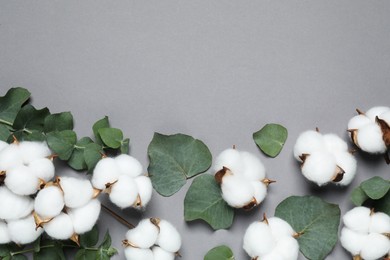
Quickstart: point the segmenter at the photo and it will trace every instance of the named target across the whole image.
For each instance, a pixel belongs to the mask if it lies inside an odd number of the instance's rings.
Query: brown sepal
[[[98,197],[102,192],[102,190],[95,188],[93,188],[93,194],[92,198],[94,199]]]
[[[6,177],[6,172],[4,171],[0,171],[0,184],[1,186],[4,182]]]
[[[124,247],[128,247],[139,248],[137,245],[133,244],[129,241],[126,239],[127,240],[122,240],[122,246]]]
[[[273,180],[266,178],[267,179],[263,179],[261,182],[265,184],[267,187],[271,184],[276,182],[277,181]]]
[[[160,229],[159,225],[161,221],[161,219],[157,218],[150,218],[150,222],[154,225],[159,229]]]
[[[365,113],[360,110],[361,109],[356,109],[356,112],[360,115],[364,115]]]
[[[355,255],[354,257],[353,255],[353,260],[363,260],[363,258],[359,255]]]
[[[305,154],[307,153],[300,155],[299,158],[300,158],[302,162],[302,167],[305,162],[308,156],[310,156],[310,154]]]
[[[222,182],[222,180],[225,175],[226,174],[231,172],[230,169],[224,166],[223,167],[223,168],[217,172],[216,173],[214,177],[216,182],[219,184],[223,183]]]
[[[248,211],[252,209],[256,206],[258,205],[257,200],[253,197],[251,201],[246,205],[242,207],[245,211]]]
[[[269,225],[268,219],[265,212],[264,214],[263,212],[263,218],[262,222],[267,223],[265,224]]]
[[[359,147],[357,139],[357,131],[359,130],[355,129],[348,129],[347,131],[349,132],[352,140],[355,145]]]
[[[390,127],[387,123],[387,122],[381,119],[377,116],[376,118],[376,122],[381,128],[383,135],[383,139],[387,148],[388,147],[390,146]]]
[[[302,232],[295,232],[293,235],[294,238],[296,239],[303,235],[304,234],[303,230]]]
[[[344,176],[345,172],[341,167],[337,165],[335,174],[332,180],[333,182],[337,183],[341,181],[342,181],[342,180]]]
[[[35,220],[36,228],[34,229],[38,230],[38,228],[43,228],[43,225],[46,223],[50,222],[53,218],[46,219],[42,219],[36,212],[33,212],[34,222]]]
[[[138,194],[135,203],[134,201],[134,206],[137,207],[142,207],[142,201],[140,195]]]
[[[70,237],[70,240],[74,242],[80,247],[80,244],[79,235],[75,233]]]

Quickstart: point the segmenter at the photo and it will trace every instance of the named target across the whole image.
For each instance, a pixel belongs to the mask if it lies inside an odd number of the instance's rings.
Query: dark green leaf
[[[40,251],[41,243],[41,237],[39,237],[32,243],[33,249],[34,247],[34,252],[38,252]]]
[[[205,174],[195,178],[185,197],[184,204],[184,216],[186,221],[190,221],[198,219],[201,219],[205,221],[215,230],[229,228],[232,224],[234,216],[234,212],[233,208],[229,207],[222,197],[220,188],[212,175]]]
[[[99,232],[98,227],[99,226],[95,225],[92,230],[84,234],[80,235],[80,245],[83,247],[92,247],[96,245],[99,239]]]
[[[205,255],[204,260],[234,260],[235,258],[232,251],[229,247],[222,245],[223,246],[219,246],[212,249]]]
[[[105,116],[105,117],[101,119],[94,123],[93,127],[92,127],[95,138],[97,143],[101,145],[103,144],[103,143],[100,136],[98,132],[100,128],[109,128],[109,121],[107,116]]]
[[[54,260],[52,259],[59,260],[65,260],[66,258],[64,254],[63,249],[60,243],[55,241],[49,240],[45,240],[41,242],[41,247],[39,251],[34,253],[33,258],[35,260]]]
[[[104,154],[102,148],[102,147],[95,143],[92,143],[85,146],[87,147],[84,150],[84,158],[89,172],[93,172],[92,171],[96,165],[99,160],[102,159],[102,154]]]
[[[58,113],[47,116],[44,122],[44,132],[48,133],[49,132],[55,131],[72,130],[73,128],[73,117],[71,113],[69,112],[61,112],[63,113]]]
[[[378,211],[383,212],[389,215],[390,217],[390,192],[388,192],[385,196],[378,200],[374,202],[374,207],[375,211]]]
[[[100,128],[98,131],[99,134],[104,144],[111,148],[115,149],[120,148],[123,138],[123,134],[121,130],[116,128]]]
[[[110,248],[112,241],[111,242],[111,237],[108,231],[108,229],[106,232],[103,240],[99,247],[106,249]]]
[[[0,244],[0,257],[4,257],[10,254],[10,250],[7,244]]]
[[[130,140],[131,139],[128,138],[124,139],[121,143],[121,145],[120,150],[122,154],[128,154],[129,152],[129,146]]]
[[[182,134],[166,135],[155,133],[153,139],[149,145],[148,150],[148,154],[150,161],[148,169],[154,188],[157,192],[164,196],[170,196],[177,192],[185,184],[187,179],[206,171],[211,165],[212,157],[210,152],[206,145],[201,141],[187,135]]]
[[[8,90],[4,97],[0,97],[0,123],[4,123],[8,125],[12,125],[14,122],[15,118],[19,111],[22,105],[28,100],[30,96],[30,92],[27,90],[23,88],[12,88]]]
[[[361,183],[361,185],[360,185],[362,189],[367,195],[369,197],[372,199],[376,200],[382,198],[389,191],[390,187],[390,182],[378,176],[375,176]]]
[[[338,239],[338,229],[340,221],[340,210],[338,205],[328,203],[319,198],[312,196],[305,196],[301,197],[297,196],[291,196],[280,203],[275,210],[275,216],[283,219],[289,223],[296,232],[303,234],[299,236],[298,240],[300,247],[300,251],[304,254],[306,258],[313,260],[320,260],[325,258],[333,249]]]
[[[83,137],[77,142],[75,146],[72,154],[68,162],[69,166],[76,170],[83,170],[87,169],[87,165],[85,161],[84,154],[85,149],[87,145],[93,143],[92,139],[88,137]]]
[[[4,125],[1,125],[0,123],[0,140],[3,141],[7,141],[9,137],[11,134],[11,133],[8,128]]]
[[[353,203],[357,206],[361,206],[368,198],[367,194],[366,194],[360,186],[359,186],[353,190],[351,195],[351,199]]]
[[[97,251],[93,250],[81,249],[79,250],[78,250],[75,256],[75,260],[94,260],[98,259],[97,256]]]
[[[77,141],[77,137],[75,132],[71,130],[65,130],[60,132],[58,131],[51,132],[47,134],[47,140],[48,146],[52,149],[54,153],[58,155],[61,160],[68,160],[72,154],[75,145]]]
[[[278,124],[266,124],[262,129],[257,132],[253,133],[253,138],[258,147],[266,154],[271,157],[276,157],[280,153],[287,138],[288,133],[286,128]]]
[[[13,124],[13,128],[17,130],[23,130],[26,132],[34,130],[42,132],[45,118],[50,114],[49,109],[45,108],[38,110],[33,107],[33,106],[28,104],[23,107],[22,108],[17,115]]]
[[[14,255],[9,258],[11,260],[25,260],[29,259],[24,255],[20,254],[16,255]]]

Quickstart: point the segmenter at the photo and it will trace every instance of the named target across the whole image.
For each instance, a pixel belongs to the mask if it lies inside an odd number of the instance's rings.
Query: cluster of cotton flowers
[[[243,241],[243,248],[252,259],[267,260],[273,260],[277,259],[284,260],[294,260],[298,259],[299,245],[295,237],[299,236],[287,222],[277,217],[273,217],[268,219],[265,216],[263,221],[258,221],[251,224],[246,230]]]
[[[148,219],[143,219],[134,229],[130,229],[126,234],[126,239],[122,243],[126,246],[125,251],[126,260],[173,260],[179,254],[179,250],[181,246],[181,237],[176,228],[171,224],[168,221],[156,218],[152,218]]]
[[[214,169],[216,173],[215,176],[216,181],[221,185],[222,195],[223,198],[231,207],[238,208],[250,209],[259,204],[263,201],[267,193],[267,186],[274,181],[266,179],[266,173],[265,168],[262,163],[257,157],[250,153],[245,151],[240,151],[233,148],[224,150],[216,159],[215,162]]]
[[[385,256],[390,257],[390,218],[387,214],[380,212],[374,212],[368,208],[360,206],[362,207],[356,207],[346,213],[343,218],[344,226],[342,230],[340,239],[342,246],[354,256],[354,259],[360,259],[371,260],[378,259]]]
[[[142,166],[138,160],[131,156],[124,154],[122,154],[114,158],[106,157],[98,162],[93,172],[92,183],[93,187],[109,194],[110,201],[121,208],[134,207],[138,208],[143,207],[150,201],[153,188],[149,177],[142,174]]]
[[[325,134],[323,135],[317,131],[309,130],[300,134],[294,146],[294,157],[302,163],[301,169],[303,174],[306,178],[320,186],[332,182],[342,185],[347,185],[351,183],[356,173],[356,161],[353,155],[349,152],[347,143],[335,134]]]
[[[384,154],[387,150],[390,145],[390,107],[379,106],[369,109],[365,114],[359,110],[357,110],[358,114],[349,120],[348,125],[348,130],[351,134],[351,138],[354,143],[362,150],[369,153],[378,154]]]

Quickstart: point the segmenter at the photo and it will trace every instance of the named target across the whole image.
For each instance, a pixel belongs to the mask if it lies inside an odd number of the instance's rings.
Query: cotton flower
[[[67,214],[62,212],[51,220],[48,223],[44,224],[44,231],[51,237],[55,239],[63,240],[70,239],[74,233],[73,223],[71,217]]]
[[[27,196],[23,196],[12,193],[8,188],[4,186],[0,186],[0,219],[7,220],[13,220],[23,218],[30,214],[33,210],[34,204],[34,200]]]
[[[10,235],[12,241],[18,244],[26,244],[30,243],[34,241],[42,234],[43,230],[44,229],[40,228],[36,229],[36,225],[32,214],[31,214],[26,217],[21,219],[13,220],[8,221],[8,231]]]
[[[68,214],[72,220],[73,226],[75,233],[80,234],[86,233],[92,229],[98,219],[100,213],[101,207],[101,205],[98,199],[93,199],[85,205],[81,207],[77,208],[69,208],[68,210]]]
[[[61,189],[57,186],[48,186],[38,192],[34,202],[34,210],[41,218],[46,219],[52,218],[60,214],[63,209],[65,205],[63,193]]]
[[[3,221],[0,220],[0,244],[6,244],[10,242],[11,242],[11,238],[9,233],[7,223]]]
[[[63,192],[64,202],[65,206],[71,208],[76,208],[81,207],[85,205],[92,199],[94,195],[94,191],[90,181],[86,180],[69,177],[59,177],[59,183],[60,187]]]

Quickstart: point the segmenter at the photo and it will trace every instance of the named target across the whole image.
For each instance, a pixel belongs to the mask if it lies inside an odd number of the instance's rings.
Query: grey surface
[[[200,260],[211,247],[222,244],[232,247],[237,259],[249,259],[242,249],[242,237],[247,226],[266,212],[271,217],[278,202],[291,195],[315,194],[331,202],[339,203],[343,213],[352,206],[348,198],[352,188],[362,181],[374,175],[389,176],[390,169],[382,159],[358,154],[358,176],[349,188],[329,186],[319,189],[304,180],[292,155],[292,148],[299,132],[317,127],[324,133],[335,132],[347,140],[346,125],[357,107],[363,110],[375,105],[390,105],[390,1],[142,1],[11,1],[1,0],[0,5],[0,87],[2,95],[9,87],[22,86],[32,91],[34,105],[38,107],[48,106],[52,112],[70,111],[74,114],[78,136],[91,135],[91,125],[103,116],[108,115],[113,126],[120,128],[131,138],[131,153],[147,167],[147,147],[155,131],[167,134],[182,132],[203,140],[209,147],[214,156],[234,144],[240,149],[258,154],[266,167],[270,178],[277,180],[263,204],[250,212],[238,212],[233,225],[229,230],[212,231],[206,224],[199,222],[185,223],[183,217],[183,199],[191,181],[178,193],[168,199],[155,194],[145,213],[114,209],[135,224],[142,218],[156,216],[166,219],[177,226],[183,238],[182,260]],[[282,123],[289,129],[289,138],[282,153],[275,159],[267,158],[256,148],[251,134],[270,122]],[[98,223],[103,233],[109,227],[115,246],[120,250],[126,229],[103,212]],[[338,244],[328,259],[350,259]],[[114,259],[123,259],[123,252]]]

